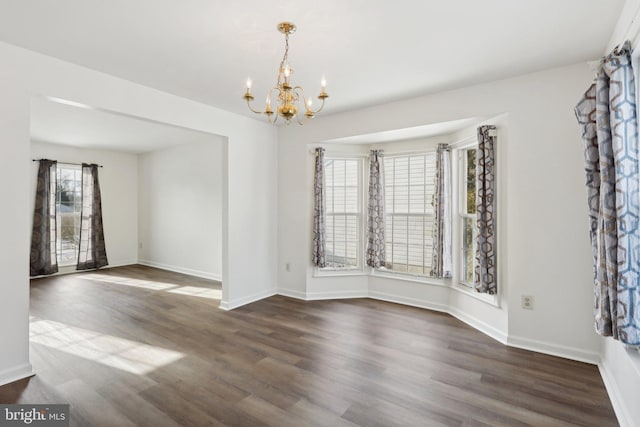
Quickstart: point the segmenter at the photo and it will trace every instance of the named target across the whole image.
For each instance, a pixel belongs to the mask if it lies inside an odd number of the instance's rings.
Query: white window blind
[[[334,269],[356,269],[360,267],[361,237],[361,198],[360,159],[328,158],[325,161],[326,228],[326,258],[327,268]]]
[[[398,156],[389,155],[384,158],[386,218],[385,230],[386,234],[386,268],[393,271],[424,276],[429,276],[432,261],[434,209],[433,204],[435,164],[436,156],[435,152]]]

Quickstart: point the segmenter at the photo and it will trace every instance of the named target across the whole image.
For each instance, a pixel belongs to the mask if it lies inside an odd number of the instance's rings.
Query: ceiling
[[[360,135],[340,138],[324,141],[326,143],[351,144],[373,144],[390,142],[395,141],[402,141],[444,135],[449,135],[462,130],[476,126],[487,118],[481,117],[472,117],[468,118],[413,127]]]
[[[137,153],[142,153],[188,143],[201,143],[219,140],[219,136],[119,114],[96,109],[78,104],[36,97],[31,104],[31,139],[35,141],[66,145],[90,149],[104,149]]]
[[[320,77],[325,74],[330,96],[324,114],[329,114],[596,58],[602,55],[621,11],[624,0],[460,0],[456,1],[428,0],[375,1],[369,0],[327,0],[320,2],[296,0],[263,1],[173,0],[19,0],[0,0],[0,40],[240,114],[249,115],[242,99],[246,77],[251,76],[256,100],[262,100],[269,85],[275,82],[277,68],[283,52],[284,38],[276,29],[277,22],[288,20],[298,25],[298,31],[291,36],[289,59],[294,70],[293,81],[305,87],[313,95],[318,94]]]

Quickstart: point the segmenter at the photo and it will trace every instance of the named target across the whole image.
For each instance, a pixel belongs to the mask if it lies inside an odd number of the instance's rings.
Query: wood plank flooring
[[[228,312],[218,310],[220,283],[141,266],[130,266],[31,281],[31,359],[37,376],[0,387],[0,403],[71,403],[72,426],[423,426],[618,426],[597,367],[504,346],[448,315],[369,299],[305,302],[277,296]]]

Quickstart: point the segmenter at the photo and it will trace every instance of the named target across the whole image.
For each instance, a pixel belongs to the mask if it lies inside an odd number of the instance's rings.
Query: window
[[[435,152],[398,156],[384,156],[385,190],[385,204],[386,268],[391,271],[424,276],[428,276],[431,271],[434,216],[433,200],[434,190],[434,180],[436,156]]]
[[[355,158],[326,158],[325,163],[326,217],[326,269],[356,270],[361,268],[361,262],[362,242],[361,238],[362,218],[361,199],[362,189],[361,170],[362,160]]]
[[[57,223],[56,222],[57,236],[57,259],[60,266],[76,265],[79,247],[82,200],[82,172],[80,166],[66,165],[58,163],[57,168],[56,209]]]
[[[476,147],[469,147],[459,151],[459,164],[460,176],[459,180],[460,196],[459,204],[460,235],[461,239],[460,246],[461,250],[460,259],[460,280],[462,284],[472,286],[474,282],[476,239],[477,234],[476,219]]]

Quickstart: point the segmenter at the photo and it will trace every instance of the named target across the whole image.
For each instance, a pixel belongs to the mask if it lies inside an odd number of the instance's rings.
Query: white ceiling
[[[340,138],[324,141],[327,143],[352,144],[372,144],[407,140],[451,134],[464,129],[476,126],[486,118],[480,117],[474,117],[457,120],[437,123],[409,128],[398,129],[368,134]]]
[[[273,84],[283,50],[284,38],[275,28],[278,21],[289,20],[298,25],[298,31],[291,36],[290,62],[295,71],[293,79],[313,94],[318,93],[321,74],[326,74],[330,96],[326,110],[328,114],[596,58],[603,53],[623,5],[624,0],[398,0],[327,0],[320,2],[297,0],[264,1],[174,0],[0,0],[0,40],[234,112],[249,115],[242,99],[245,79],[249,76],[253,79],[256,99],[262,100],[269,84]]]
[[[35,141],[66,145],[91,149],[104,149],[137,153],[141,153],[156,150],[187,143],[210,142],[219,136],[173,126],[95,109],[77,104],[72,105],[43,98],[35,98],[31,104],[31,138]]]

